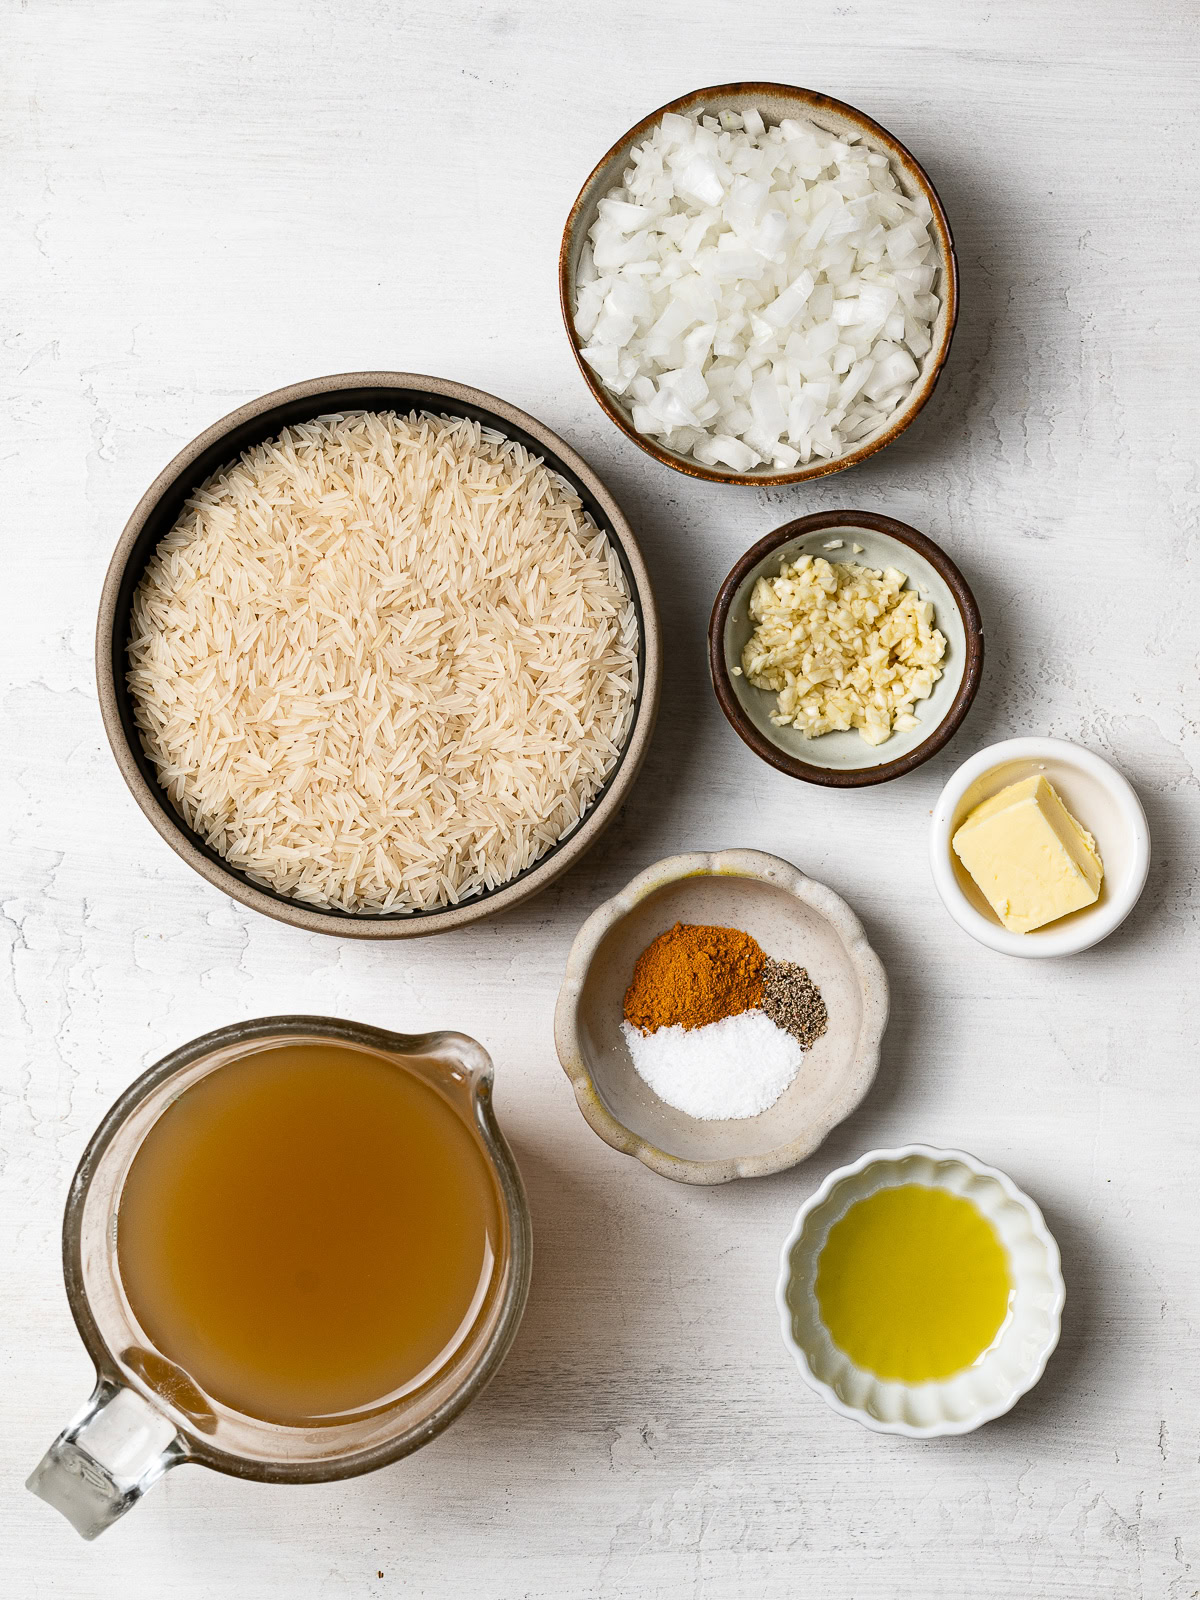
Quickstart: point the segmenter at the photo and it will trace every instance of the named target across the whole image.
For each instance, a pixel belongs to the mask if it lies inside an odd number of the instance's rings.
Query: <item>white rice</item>
[[[128,678],[143,746],[174,806],[215,851],[255,882],[313,906],[376,914],[446,906],[510,881],[576,827],[618,760],[631,726],[637,685],[637,622],[629,588],[614,549],[567,484],[519,444],[464,418],[356,412],[329,416],[287,429],[210,478],[193,496],[148,565],[134,598]]]

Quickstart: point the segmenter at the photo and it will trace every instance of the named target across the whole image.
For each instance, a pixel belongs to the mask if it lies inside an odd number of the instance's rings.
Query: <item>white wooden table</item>
[[[1192,0],[1012,0],[995,6],[904,0],[592,3],[284,0],[8,0],[4,7],[1,515],[5,524],[3,990],[0,1588],[15,1599],[326,1600],[372,1596],[694,1600],[1189,1597],[1200,1593],[1200,1223],[1196,977],[1200,793],[1197,196],[1196,16]],[[205,424],[257,393],[314,373],[385,366],[455,376],[524,405],[574,442],[624,502],[650,564],[667,632],[667,691],[649,764],[624,815],[585,864],[525,909],[458,936],[386,946],[307,937],[241,910],[177,861],[133,806],[104,744],[93,693],[92,624],[102,573],[125,516],[160,466]],[[126,1083],[172,1045],[237,1017],[317,1010],[409,1030],[451,1024],[483,1039],[497,1060],[497,1101],[530,1185],[538,1241],[534,1291],[515,1351],[489,1393],[435,1445],[396,1468],[342,1485],[270,1489],[184,1469],[93,1547],[22,1490],[22,1479],[90,1386],[61,1288],[57,1232],[68,1177],[93,1125]],[[561,221],[591,164],[638,116],[689,87],[756,76],[806,84],[861,105],[907,142],[936,179],[955,229],[963,273],[962,314],[948,372],[927,412],[900,443],[846,476],[779,493],[711,489],[659,468],[610,427],[577,376],[559,321],[554,274]],[[812,1160],[781,1177],[701,1192],[675,1187],[601,1145],[579,1116],[551,1044],[551,1014],[566,947],[585,914],[646,863],[684,847],[774,850],[837,888],[861,914],[890,974],[895,1008],[876,1089]],[[1069,1293],[1063,1344],[1039,1390],[977,1436],[925,1445],[871,1435],[838,1418],[802,1387],[780,1342],[772,1296],[777,1248],[796,1206],[830,1168],[873,1146],[914,1139],[962,1146],[1005,1168],[1042,1203],[1062,1246]],[[986,617],[989,662],[976,708],[947,752],[905,781],[856,793],[817,792],[766,769],[724,725],[706,680],[703,633],[714,589],[738,552],[788,516],[839,505],[887,511],[928,531],[964,566]],[[937,903],[924,860],[927,814],[947,773],[982,744],[1027,731],[1060,734],[1113,757],[1141,789],[1156,854],[1142,906],[1104,947],[1060,964],[1005,960],[963,936]]]

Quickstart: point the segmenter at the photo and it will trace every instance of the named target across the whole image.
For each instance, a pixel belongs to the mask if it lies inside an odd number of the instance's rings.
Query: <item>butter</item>
[[[1040,775],[1010,785],[972,810],[952,838],[953,849],[1006,929],[1024,934],[1096,902],[1104,871],[1094,838],[1084,830],[1067,809],[1051,784]]]

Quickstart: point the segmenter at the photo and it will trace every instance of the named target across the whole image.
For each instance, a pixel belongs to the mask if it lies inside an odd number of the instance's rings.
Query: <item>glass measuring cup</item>
[[[532,1245],[531,1223],[521,1178],[491,1108],[492,1062],[475,1040],[453,1031],[401,1036],[372,1027],[323,1017],[279,1016],[238,1024],[208,1034],[171,1053],[141,1076],[110,1110],[86,1148],[69,1190],[63,1229],[64,1272],[70,1309],[98,1374],[93,1394],[32,1472],[26,1487],[65,1515],[82,1536],[91,1540],[118,1519],[169,1469],[189,1462],[233,1475],[272,1483],[325,1481],[364,1473],[408,1455],[442,1431],[486,1385],[501,1364],[518,1327],[528,1292]],[[320,1426],[296,1427],[264,1422],[235,1411],[205,1393],[151,1341],[136,1320],[122,1285],[117,1256],[117,1219],[123,1185],[141,1141],[169,1105],[201,1078],[248,1054],[280,1044],[316,1041],[359,1049],[400,1062],[440,1092],[473,1131],[496,1179],[502,1227],[495,1273],[470,1333],[444,1367],[426,1385],[377,1410]]]

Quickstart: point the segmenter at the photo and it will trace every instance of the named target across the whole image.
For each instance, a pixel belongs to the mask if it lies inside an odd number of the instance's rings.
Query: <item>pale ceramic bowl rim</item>
[[[930,1438],[965,1434],[1008,1412],[1040,1380],[1061,1336],[1061,1317],[1066,1295],[1059,1249],[1038,1205],[1004,1173],[964,1151],[915,1143],[894,1148],[870,1150],[856,1161],[830,1173],[815,1193],[798,1209],[792,1228],[781,1247],[776,1299],[783,1339],[804,1381],[837,1413],[876,1432],[915,1438]],[[795,1338],[787,1295],[792,1276],[791,1254],[803,1236],[808,1217],[826,1201],[837,1186],[877,1165],[895,1166],[913,1157],[962,1164],[976,1177],[992,1180],[1024,1211],[1033,1235],[1046,1251],[1047,1273],[1055,1288],[1055,1298],[1050,1314],[1052,1329],[1020,1385],[998,1403],[983,1406],[964,1419],[945,1419],[922,1428],[901,1420],[888,1422],[842,1400],[832,1387],[813,1372],[804,1349]]]
[[[1030,959],[1067,956],[1087,950],[1111,934],[1132,911],[1146,885],[1151,855],[1149,831],[1143,806],[1131,784],[1109,761],[1089,750],[1062,739],[1030,736],[1011,739],[987,747],[965,761],[948,780],[935,806],[929,832],[930,863],[934,882],[943,904],[957,924],[980,943],[1000,953]],[[1133,869],[1119,891],[1075,915],[1057,929],[1051,925],[1028,934],[1012,932],[978,910],[967,897],[957,879],[951,857],[951,835],[956,808],[970,786],[993,769],[1011,762],[1056,760],[1075,767],[1097,781],[1110,795],[1128,830],[1134,857]]]
[[[363,939],[400,939],[426,936],[461,927],[520,904],[541,891],[585,854],[623,805],[644,761],[657,714],[661,680],[662,645],[650,578],[629,521],[599,476],[567,443],[543,423],[503,399],[458,382],[422,374],[381,370],[339,373],[302,381],[261,395],[215,421],[173,457],[142,496],[121,533],[109,563],[99,605],[96,636],[96,682],[103,723],[116,763],[136,803],[165,842],[201,877],[244,906],[308,932]],[[643,670],[634,717],[618,762],[576,828],[513,880],[453,905],[407,914],[358,914],[314,907],[259,886],[212,851],[189,829],[149,772],[129,720],[118,662],[124,663],[125,639],[119,636],[130,582],[128,570],[136,558],[143,529],[181,483],[205,476],[195,464],[248,430],[263,427],[263,436],[286,423],[276,419],[269,428],[259,422],[273,412],[290,423],[340,409],[357,409],[353,394],[374,394],[373,408],[412,409],[424,395],[455,415],[477,415],[508,435],[526,435],[555,472],[563,468],[593,497],[626,561],[638,617]],[[246,446],[232,443],[220,460],[234,460]]]
[[[852,467],[890,444],[906,429],[927,403],[946,364],[955,329],[959,306],[959,280],[957,256],[946,211],[927,171],[904,144],[867,114],[839,99],[796,85],[762,81],[744,81],[707,86],[675,98],[646,115],[612,145],[585,180],[568,214],[559,253],[559,299],[568,341],[589,391],[613,423],[642,450],[667,467],[710,482],[768,488],[815,479]],[[932,228],[942,277],[941,292],[948,306],[944,329],[910,395],[882,432],[831,460],[820,459],[790,470],[761,470],[741,474],[726,468],[707,466],[638,432],[617,401],[597,379],[581,355],[581,342],[574,327],[575,273],[572,263],[577,233],[590,227],[599,198],[599,183],[617,162],[627,166],[631,148],[647,137],[666,112],[686,114],[719,96],[754,105],[765,97],[790,99],[801,116],[826,111],[850,121],[869,142],[902,168],[927,199],[933,216]]]
[[[763,1176],[791,1168],[806,1157],[861,1103],[876,1075],[889,1007],[887,977],[857,916],[839,895],[781,858],[757,850],[731,849],[717,852],[691,852],[662,859],[641,871],[616,895],[600,905],[584,922],[571,946],[555,1009],[554,1036],[560,1063],[573,1086],[579,1110],[594,1132],[615,1150],[635,1157],[652,1171],[678,1182],[711,1186],[738,1178]],[[603,1102],[581,1047],[577,1017],[579,1001],[598,947],[610,930],[643,901],[667,884],[695,876],[752,878],[783,889],[823,917],[838,935],[859,980],[862,1019],[852,1066],[862,1074],[850,1092],[799,1138],[762,1155],[698,1161],[671,1155],[619,1122]]]

